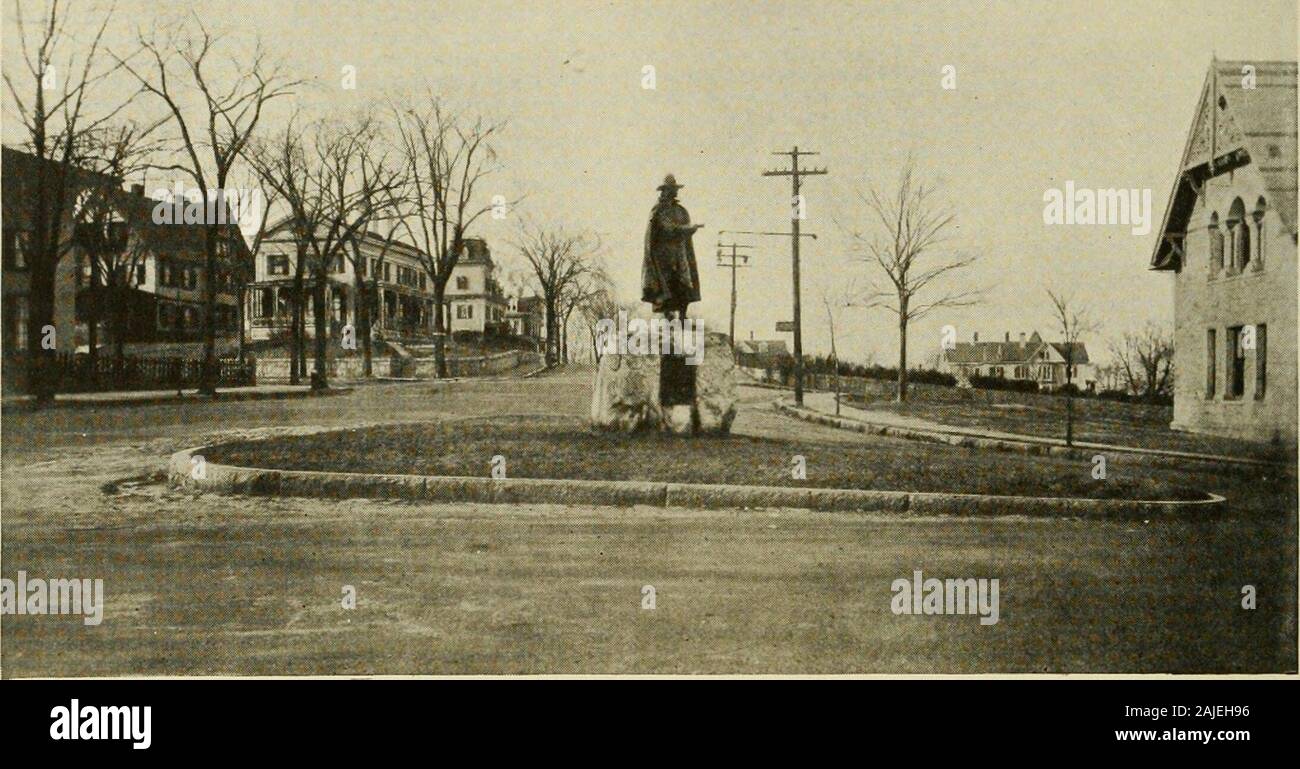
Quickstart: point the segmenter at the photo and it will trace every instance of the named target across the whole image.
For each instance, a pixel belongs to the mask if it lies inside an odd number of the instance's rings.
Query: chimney
[[[974,332],[973,333],[972,340],[974,343],[978,343],[979,339],[978,332],[976,331]]]
[[[1024,346],[1026,339],[1026,335],[1023,331],[1019,335],[1019,341],[1021,346]]]
[[[1004,342],[1010,343],[1010,332],[1006,330],[1004,340]]]
[[[754,337],[754,332],[752,328],[750,331],[749,337],[751,341],[752,341]]]
[[[133,183],[130,188],[131,194],[140,197],[145,197],[145,187],[143,183]]]

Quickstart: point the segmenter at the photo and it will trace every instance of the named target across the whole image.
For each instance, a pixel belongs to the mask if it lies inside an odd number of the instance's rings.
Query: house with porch
[[[1084,343],[1047,342],[1036,330],[1027,336],[1023,331],[1014,341],[1010,332],[1005,332],[1003,340],[981,341],[977,331],[970,342],[957,342],[941,351],[938,360],[938,370],[951,374],[960,382],[969,382],[971,377],[990,377],[1033,382],[1042,390],[1056,390],[1070,383],[1082,390],[1094,390],[1096,386],[1095,372]]]

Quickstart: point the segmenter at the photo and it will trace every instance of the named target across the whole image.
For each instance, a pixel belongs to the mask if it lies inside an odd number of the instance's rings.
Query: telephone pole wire
[[[750,245],[735,243],[726,244],[717,242],[717,255],[718,261],[717,266],[729,268],[731,272],[731,287],[729,336],[734,353],[735,347],[735,318],[737,303],[737,293],[736,270],[746,266],[750,256],[736,253],[738,248],[754,248]],[[730,248],[731,252],[729,256],[723,254],[723,248]]]
[[[800,222],[805,216],[804,202],[800,192],[802,176],[825,175],[828,171],[824,168],[800,169],[799,164],[800,157],[818,155],[818,152],[800,151],[796,144],[791,151],[778,151],[770,154],[787,156],[791,157],[791,168],[764,171],[762,176],[791,176],[792,188],[791,210],[792,234],[793,304],[793,339],[795,366],[795,404],[803,406],[803,370],[800,295]]]

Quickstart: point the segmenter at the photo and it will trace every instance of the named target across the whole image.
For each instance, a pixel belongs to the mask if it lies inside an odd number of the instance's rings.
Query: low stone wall
[[[488,356],[447,358],[448,377],[470,377],[495,375],[524,366],[541,366],[541,356],[536,352],[510,351]],[[432,379],[438,377],[434,358],[402,358],[398,356],[375,356],[372,361],[372,372],[374,377],[408,377]],[[257,382],[267,384],[281,384],[290,382],[290,358],[263,358],[256,361]],[[364,359],[360,356],[332,359],[327,365],[327,375],[331,380],[356,381],[364,379]],[[307,364],[308,376],[315,366],[310,357]]]
[[[506,372],[525,366],[542,366],[541,355],[530,351],[507,351],[491,355],[454,357],[446,358],[448,377],[466,377],[489,376]],[[432,379],[437,377],[436,360],[432,357],[410,359],[406,363],[407,376]]]
[[[261,358],[256,361],[256,373],[259,383],[268,384],[282,384],[290,382],[290,358]],[[329,380],[356,381],[364,379],[364,359],[359,357],[339,358],[327,362],[326,370]],[[372,374],[377,377],[394,376],[393,370],[400,370],[400,360],[385,356],[372,358]],[[314,369],[314,361],[309,357],[307,364],[308,378]]]

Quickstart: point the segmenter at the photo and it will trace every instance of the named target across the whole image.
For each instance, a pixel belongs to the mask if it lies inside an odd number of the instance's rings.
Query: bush
[[[1030,380],[1007,379],[1003,377],[997,377],[973,375],[969,377],[972,386],[979,389],[1019,392],[1038,392],[1039,388],[1037,382]]]

